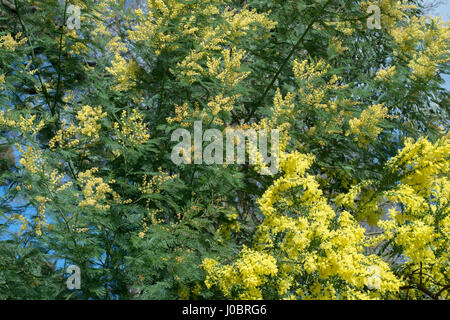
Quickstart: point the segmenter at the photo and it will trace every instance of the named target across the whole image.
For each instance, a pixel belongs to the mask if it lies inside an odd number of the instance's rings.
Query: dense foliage
[[[0,299],[67,298],[89,299],[447,299],[450,286],[449,251],[450,145],[448,107],[450,93],[443,88],[441,75],[449,72],[450,26],[439,19],[424,16],[423,2],[402,0],[357,1],[345,0],[158,0],[136,1],[112,0],[3,0],[0,4],[0,126],[1,130]],[[265,164],[174,164],[171,159],[171,132],[182,127],[193,133],[193,121],[201,121],[204,128],[279,131],[279,172],[275,175],[261,174]],[[81,268],[81,290],[67,290],[64,271],[71,264]],[[378,5],[381,13],[380,29],[368,28],[368,6]],[[78,29],[66,22],[74,17],[73,5],[82,13]]]

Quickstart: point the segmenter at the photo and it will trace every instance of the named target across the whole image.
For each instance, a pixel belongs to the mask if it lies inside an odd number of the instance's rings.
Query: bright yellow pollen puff
[[[43,163],[42,152],[38,149],[36,149],[30,146],[27,146],[25,152],[20,145],[16,144],[18,150],[21,154],[20,164],[25,167],[25,169],[29,171],[30,172],[35,174],[43,171]]]
[[[80,132],[80,128],[72,124],[66,126],[66,122],[63,121],[61,126],[64,128],[57,131],[56,135],[49,141],[49,148],[54,151],[57,147],[64,148],[64,147],[71,148],[76,147],[80,143],[79,139],[76,139],[76,135]]]
[[[180,123],[181,126],[188,126],[191,124],[185,121],[189,115],[189,108],[187,103],[182,104],[184,105],[178,106],[180,105],[175,105],[175,116],[173,117],[167,117],[166,119],[168,123],[173,123],[175,122]]]
[[[1,36],[0,37],[0,48],[4,48],[10,51],[15,52],[16,48],[24,44],[27,40],[26,36],[20,40],[19,39],[22,35],[20,31],[19,33],[17,33],[15,37],[13,37],[9,34]]]
[[[267,274],[277,280],[271,283],[279,293],[290,299],[294,298],[292,292],[296,292],[297,298],[334,299],[341,297],[351,298],[356,295],[367,299],[376,298],[378,293],[397,292],[402,284],[401,280],[395,277],[388,265],[377,256],[364,254],[364,249],[366,240],[364,228],[359,225],[350,213],[344,211],[337,214],[327,202],[314,176],[307,174],[306,170],[310,168],[314,159],[311,155],[306,155],[296,152],[280,155],[280,167],[283,173],[266,191],[257,202],[265,220],[258,227],[255,240],[257,252],[264,256],[267,261],[265,265],[270,265],[270,261],[277,261],[271,274],[267,269],[263,274],[267,277],[261,277],[261,272],[256,272],[250,266],[246,268],[248,281],[241,278],[241,264],[250,250],[244,247],[237,261],[223,266],[213,259],[205,259],[202,266],[207,273],[206,284],[208,288],[215,285],[228,297],[244,299],[263,299],[261,286],[268,286]],[[312,283],[304,281],[292,282],[293,278],[303,277],[307,274],[321,280]],[[238,286],[245,291],[237,297],[232,296],[231,290],[234,286]],[[342,281],[338,288],[334,287],[335,276]],[[376,284],[372,291],[367,292],[367,285]],[[376,270],[376,277],[374,280],[374,270]]]
[[[80,208],[92,207],[102,211],[110,210],[110,204],[104,204],[107,200],[107,194],[113,194],[113,190],[109,184],[104,182],[103,178],[94,176],[95,173],[98,172],[98,168],[94,168],[88,170],[84,172],[79,173],[79,179],[83,186],[82,195],[83,193],[83,199],[80,203]],[[114,179],[109,182],[114,184]]]
[[[206,271],[207,275],[205,283],[208,288],[214,285],[219,287],[226,297],[248,300],[258,300],[262,299],[262,293],[260,287],[268,281],[268,277],[275,276],[278,271],[275,259],[270,255],[252,250],[244,246],[240,254],[240,258],[231,265],[221,265],[213,259],[206,258],[202,264],[202,268]],[[244,292],[237,297],[232,297],[232,288],[235,286],[241,286]]]
[[[118,141],[122,144],[127,145],[134,145],[134,146],[143,144],[148,141],[150,137],[150,133],[148,131],[147,126],[144,122],[144,116],[134,108],[133,111],[128,115],[126,110],[123,110],[121,116],[120,121],[113,124],[113,126],[116,132]]]
[[[396,70],[396,66],[392,66],[385,69],[380,69],[377,73],[375,79],[375,80],[382,81],[390,81],[394,75]]]
[[[23,134],[28,134],[35,135],[43,128],[45,123],[41,119],[38,123],[36,120],[36,114],[29,117],[25,118],[21,115],[20,115],[18,120],[13,120],[10,115],[10,110],[8,110],[5,115],[4,111],[0,110],[0,125],[19,128],[20,132]]]
[[[383,129],[378,125],[380,121],[388,117],[388,109],[384,107],[384,103],[380,104],[374,105],[368,107],[367,109],[363,110],[359,118],[354,118],[349,120],[350,131],[346,133],[347,137],[350,133],[355,135],[355,141],[358,141],[358,146],[363,147],[368,145],[370,141],[376,139],[379,134]]]
[[[403,59],[407,59],[410,61],[408,65],[411,70],[411,78],[418,81],[423,80],[428,81],[436,74],[438,65],[447,63],[450,58],[445,54],[448,46],[450,32],[450,23],[441,21],[441,17],[413,17],[407,22],[406,26],[400,26],[390,29],[389,32],[394,39],[398,47],[395,53]]]
[[[420,278],[420,273],[411,272],[408,281],[414,283],[420,283],[424,287],[433,290],[441,290],[442,286],[436,284],[445,284],[445,276],[448,275],[450,257],[449,248],[450,210],[448,203],[450,196],[450,182],[448,178],[450,174],[450,140],[448,135],[442,137],[433,143],[422,137],[417,140],[407,139],[403,149],[387,163],[387,169],[403,176],[402,183],[390,190],[385,192],[382,197],[388,200],[393,207],[388,212],[388,219],[378,221],[378,226],[385,232],[378,237],[377,241],[391,241],[402,248],[402,256],[405,261],[404,267],[413,270],[419,270],[427,276]]]
[[[79,121],[80,133],[95,140],[99,138],[99,132],[101,128],[101,124],[97,121],[107,116],[106,112],[102,112],[102,108],[99,106],[95,108],[90,107],[92,106],[84,105],[81,110],[77,112],[77,116],[76,117]]]

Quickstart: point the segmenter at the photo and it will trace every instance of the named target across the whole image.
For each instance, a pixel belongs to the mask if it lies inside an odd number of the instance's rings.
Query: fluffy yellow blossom
[[[272,21],[268,18],[266,14],[257,13],[256,9],[249,10],[246,6],[239,11],[235,9],[226,11],[222,14],[228,23],[227,31],[235,38],[245,35],[247,30],[256,30],[260,27],[264,30],[270,30],[274,28],[278,22]]]
[[[223,61],[224,66],[222,72],[218,73],[217,78],[223,82],[226,86],[233,87],[235,86],[249,75],[249,72],[240,72],[238,71],[241,65],[241,61],[245,55],[245,51],[239,50],[235,48],[232,50],[226,49],[222,51]]]
[[[384,107],[384,103],[381,104],[373,105],[362,111],[362,112],[359,118],[354,118],[349,120],[350,131],[345,134],[348,135],[351,133],[355,135],[359,146],[362,147],[370,142],[370,140],[376,139],[376,138],[383,129],[377,125],[381,122],[380,121],[388,117],[388,109]]]
[[[380,69],[377,73],[375,79],[375,80],[382,81],[390,81],[395,73],[396,67],[394,66],[392,66],[385,69]]]
[[[237,99],[239,96],[238,95],[230,97],[224,97],[223,94],[220,94],[215,97],[210,99],[212,100],[208,103],[208,107],[210,108],[212,116],[216,116],[221,111],[229,112],[233,110],[234,104]]]
[[[97,209],[102,211],[109,210],[110,206],[109,204],[104,204],[107,200],[107,195],[113,193],[113,190],[109,184],[104,182],[103,178],[99,177],[95,177],[94,174],[99,171],[96,167],[88,170],[84,172],[79,173],[79,179],[83,186],[82,195],[83,193],[83,199],[80,203],[80,208],[89,207],[93,207]],[[114,179],[109,182],[114,184]]]
[[[408,66],[412,69],[412,78],[418,80],[427,80],[433,77],[437,70],[437,65],[447,63],[450,59],[445,54],[448,47],[448,42],[450,38],[450,25],[448,22],[444,27],[444,22],[440,21],[440,18],[430,18],[429,26],[424,30],[422,37],[422,44],[425,49],[415,53]]]
[[[296,79],[305,80],[309,80],[320,77],[326,73],[331,66],[327,64],[322,60],[320,60],[316,63],[308,63],[308,60],[304,59],[301,63],[294,59],[293,66],[294,75]]]
[[[177,175],[170,175],[162,171],[162,168],[158,168],[158,174],[154,175],[150,180],[147,175],[144,175],[143,178],[141,187],[138,189],[144,194],[159,193],[160,191],[161,186],[168,181],[172,180],[177,178]]]
[[[76,126],[72,124],[70,125],[63,129],[58,130],[56,134],[49,142],[49,147],[52,151],[53,150],[59,146],[61,148],[67,147],[68,148],[72,148],[78,145],[80,141],[79,140],[75,138],[77,133],[79,132],[79,127],[76,127]],[[65,127],[67,125],[66,124],[64,120],[61,127]]]
[[[429,17],[417,17],[413,16],[406,24],[395,27],[388,30],[391,35],[394,39],[398,47],[395,53],[403,59],[405,58],[410,61],[408,65],[412,71],[411,78],[417,80],[428,80],[434,76],[437,70],[437,65],[445,63],[449,61],[448,55],[445,54],[448,46],[450,25],[441,21],[440,17],[435,18]]]
[[[406,140],[404,148],[387,163],[387,169],[402,177],[401,184],[384,193],[382,198],[388,200],[395,208],[390,209],[388,219],[379,221],[378,226],[383,230],[383,234],[378,237],[377,241],[391,242],[400,248],[398,252],[401,256],[396,258],[405,261],[403,265],[406,276],[406,281],[416,289],[419,283],[420,288],[413,290],[422,290],[426,288],[427,295],[439,293],[446,284],[445,280],[448,276],[450,256],[448,249],[450,224],[448,201],[450,197],[450,183],[448,178],[450,171],[450,145],[448,136],[444,136],[433,143],[422,137],[415,142],[410,139]]]
[[[273,276],[278,280],[270,283],[276,285],[275,289],[287,298],[292,298],[290,291],[295,292],[301,298],[331,299],[346,298],[356,295],[369,299],[375,297],[372,289],[379,293],[397,292],[402,283],[392,272],[387,264],[379,256],[364,254],[364,248],[366,237],[364,228],[358,224],[351,214],[345,211],[337,214],[327,202],[314,176],[305,173],[314,160],[312,156],[294,152],[280,157],[280,167],[284,174],[272,184],[257,202],[265,219],[256,232],[256,251],[270,259],[280,272],[274,270],[263,274]],[[204,259],[203,266],[207,273],[205,284],[209,287],[215,284],[227,297],[232,297],[231,287],[238,286],[244,291],[236,298],[245,299],[262,299],[260,286],[268,285],[258,272],[250,268],[247,281],[242,280],[239,267],[249,252],[245,246],[239,258],[231,264],[223,265],[214,260]],[[332,279],[338,277],[342,282],[338,289]],[[304,280],[294,283],[290,279],[300,277]],[[374,281],[374,268],[378,272]],[[377,288],[372,288],[374,282]]]
[[[143,120],[144,120],[144,116],[135,109],[128,116],[127,111],[123,109],[121,117],[119,122],[114,122],[113,126],[117,135],[118,141],[123,144],[138,145],[143,144],[149,140],[150,136],[146,125]]]
[[[36,121],[36,114],[26,118],[20,115],[18,120],[11,119],[10,111],[9,109],[6,113],[0,109],[0,125],[18,128],[23,134],[28,134],[35,135],[42,129],[44,125],[44,120]]]
[[[92,106],[84,105],[81,110],[77,112],[77,116],[76,117],[79,121],[80,129],[80,133],[88,137],[92,137],[95,140],[99,138],[99,132],[101,128],[101,124],[97,122],[103,118],[107,116],[106,112],[102,112],[102,108],[99,106],[95,108],[90,107]]]
[[[10,51],[15,52],[16,48],[24,44],[27,40],[26,36],[20,40],[18,39],[22,36],[21,32],[17,33],[15,37],[13,37],[9,34],[1,36],[0,37],[0,48],[5,48]]]
[[[412,191],[424,197],[430,197],[433,191],[432,187],[435,182],[436,175],[450,171],[450,164],[448,160],[448,155],[450,152],[450,137],[447,135],[439,139],[433,144],[424,137],[419,138],[415,143],[413,139],[406,139],[404,148],[394,157],[387,163],[388,168],[393,171],[401,173],[404,177],[402,183],[412,189]],[[407,192],[405,188],[404,192]]]
[[[21,154],[20,164],[25,167],[25,169],[29,171],[30,172],[35,174],[43,171],[43,162],[42,153],[40,150],[30,146],[27,146],[25,152],[20,145],[16,144],[18,150]]]
[[[338,54],[342,54],[349,49],[341,44],[343,43],[337,38],[334,38],[334,37],[330,39],[330,44]]]
[[[217,231],[217,233],[221,236],[226,239],[230,238],[232,232],[239,232],[241,228],[241,226],[237,218],[238,218],[238,214],[236,213],[231,213],[231,212],[226,214],[226,219],[227,221],[221,225]]]
[[[239,299],[248,299],[255,300],[262,299],[262,294],[260,288],[264,283],[268,281],[268,277],[277,275],[278,269],[276,265],[276,260],[271,256],[267,254],[254,251],[244,246],[240,254],[240,258],[231,265],[221,265],[216,261],[212,259],[205,259],[202,264],[202,268],[207,272],[207,276],[205,283],[208,288],[216,284],[227,297]],[[233,297],[231,289],[235,286],[242,286],[243,292],[237,297]]]
[[[168,123],[172,123],[175,122],[179,123],[183,126],[187,126],[188,124],[182,120],[185,120],[189,115],[189,108],[187,103],[182,104],[184,105],[178,106],[180,105],[175,105],[175,117],[169,117],[166,119]]]
[[[39,205],[37,212],[37,215],[35,219],[36,227],[35,226],[35,231],[38,236],[42,236],[42,228],[48,225],[45,221],[45,215],[46,203],[50,201],[49,199],[42,196],[38,196],[35,198]]]
[[[62,121],[61,126],[62,128],[58,130],[56,134],[49,142],[49,146],[51,150],[55,150],[57,147],[62,148],[72,148],[77,146],[80,144],[80,140],[85,141],[81,135],[91,139],[88,139],[90,143],[94,142],[98,140],[101,127],[99,121],[107,116],[106,112],[102,112],[102,108],[99,106],[96,108],[92,108],[91,106],[85,105],[77,112],[76,117],[78,124],[73,123],[69,124],[64,120]],[[66,98],[70,100],[70,95]]]
[[[69,53],[76,55],[85,54],[87,53],[89,49],[86,45],[81,42],[76,42],[75,44],[70,47]]]
[[[117,84],[113,86],[113,89],[119,91],[124,91],[128,90],[133,87],[135,76],[138,69],[138,66],[135,61],[131,60],[127,61],[117,52],[115,56],[111,63],[112,67],[106,67],[106,70],[114,76],[116,77]]]

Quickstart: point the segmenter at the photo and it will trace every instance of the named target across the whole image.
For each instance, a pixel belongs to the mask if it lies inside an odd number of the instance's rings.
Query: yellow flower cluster
[[[449,234],[450,228],[450,209],[448,205],[450,197],[450,182],[448,178],[450,174],[450,140],[448,134],[433,143],[422,137],[415,142],[410,139],[406,141],[405,146],[396,157],[392,158],[387,164],[387,169],[402,176],[401,184],[383,194],[382,198],[387,200],[392,207],[389,211],[388,218],[378,222],[379,227],[385,232],[374,240],[375,243],[384,243],[390,241],[401,248],[401,258],[405,261],[404,266],[405,270],[409,270],[407,280],[415,288],[417,284],[428,289],[429,292],[439,292],[446,283],[450,270]]]
[[[107,116],[106,112],[102,112],[102,108],[99,106],[95,108],[90,107],[92,106],[84,105],[81,110],[77,112],[76,118],[79,120],[80,130],[81,133],[86,136],[91,137],[95,140],[99,138],[99,132],[101,128],[101,124],[97,122],[103,118]]]
[[[32,135],[36,135],[43,127],[45,123],[42,119],[38,122],[34,120],[36,120],[36,115],[25,118],[21,115],[18,120],[13,120],[10,116],[10,110],[7,110],[6,114],[0,109],[0,125],[19,128],[20,132],[24,134],[28,133]]]
[[[425,50],[415,53],[408,66],[412,69],[412,78],[418,80],[426,79],[427,80],[434,76],[437,70],[437,65],[447,63],[450,59],[448,56],[448,43],[450,40],[450,25],[448,22],[444,27],[444,22],[440,21],[440,18],[430,18],[430,26],[423,32],[422,39],[422,46],[425,47]]]
[[[401,26],[391,29],[390,33],[397,44],[398,48],[396,54],[402,57],[405,57],[410,60],[409,67],[412,69],[411,78],[417,80],[428,80],[433,77],[437,70],[437,65],[445,63],[449,61],[448,55],[446,55],[448,46],[450,25],[441,21],[441,17],[433,18],[429,17],[427,22],[427,17],[412,17],[406,26]]]
[[[49,188],[52,192],[57,193],[61,192],[73,185],[72,181],[63,182],[64,176],[65,175],[61,173],[60,174],[56,168],[49,173],[46,172],[46,175],[49,180],[50,184]]]
[[[58,173],[56,169],[50,173],[45,171],[43,164],[40,160],[38,163],[39,167],[39,171],[45,175],[49,179],[49,183],[48,188],[50,192],[55,194],[69,188],[72,184],[71,180],[62,184],[63,175]],[[46,219],[45,213],[46,207],[46,203],[52,201],[48,198],[39,195],[34,197],[38,204],[37,209],[37,214],[34,220],[35,224],[34,230],[38,236],[42,235],[43,228],[48,226]],[[30,160],[25,153],[25,157],[21,163],[25,166],[26,169],[33,173],[38,173],[35,163]],[[24,216],[20,215],[15,215],[11,218],[18,220],[22,222],[21,230],[19,232],[20,236],[28,227],[28,220]],[[42,153],[38,152],[38,156],[36,161],[40,159]],[[31,186],[27,185],[27,190],[31,190]],[[20,190],[20,185],[15,189]]]
[[[158,56],[164,49],[169,51],[177,49],[181,43],[190,42],[195,43],[194,49],[184,50],[187,52],[174,67],[168,68],[170,72],[182,82],[193,83],[205,76],[216,79],[218,85],[222,87],[220,93],[212,94],[206,108],[193,114],[189,113],[187,103],[176,107],[176,116],[167,118],[169,123],[180,122],[184,126],[189,126],[190,122],[184,120],[190,116],[195,117],[200,117],[204,120],[219,125],[223,125],[225,116],[220,111],[230,111],[239,95],[232,92],[239,83],[248,76],[249,72],[243,71],[242,64],[247,53],[236,46],[252,31],[252,36],[269,36],[268,31],[277,25],[268,18],[268,14],[262,14],[244,7],[240,10],[226,8],[227,1],[215,0],[184,2],[174,0],[154,1],[148,0],[145,14],[141,9],[135,10],[136,19],[129,21],[129,28],[127,32],[130,40],[138,45],[144,44],[154,50]],[[123,75],[127,74],[125,62],[118,58],[116,68]],[[196,15],[186,15],[185,12],[196,12]],[[213,19],[219,23],[213,25],[209,22]],[[122,46],[119,50],[126,51]]]
[[[222,93],[213,98],[208,102],[208,106],[213,117],[217,116],[221,111],[228,112],[232,111],[236,100],[240,97],[237,95],[229,97],[224,97]]]
[[[335,202],[337,205],[344,206],[347,208],[354,208],[355,204],[354,202],[357,197],[361,191],[361,185],[354,185],[356,186],[352,186],[348,192],[348,193],[339,194],[335,199]]]
[[[435,257],[432,249],[434,240],[437,236],[433,226],[425,224],[423,221],[415,221],[410,224],[398,227],[397,231],[396,243],[404,247],[404,254],[416,263],[423,263],[425,264],[434,263]]]
[[[300,63],[296,58],[293,63],[293,69],[294,75],[296,79],[309,81],[315,78],[318,78],[322,76],[327,72],[331,65],[326,64],[323,60],[320,60],[316,63],[308,63],[308,60],[306,59],[301,62]]]
[[[197,32],[198,24],[195,18],[186,18],[183,13],[192,10],[202,14],[215,14],[218,9],[211,10],[212,6],[221,4],[223,0],[211,0],[188,4],[173,0],[169,0],[165,2],[160,0],[156,1],[152,0],[147,0],[147,4],[148,12],[144,13],[140,8],[134,12],[138,17],[138,24],[128,31],[129,37],[132,41],[140,41],[151,40],[151,45],[159,55],[163,49],[177,49],[176,41],[179,40],[179,34],[186,35],[193,35]],[[166,31],[169,23],[175,20],[179,20],[179,33]]]
[[[78,145],[80,141],[78,141],[80,140],[75,138],[77,133],[79,133],[79,128],[72,124],[66,126],[66,122],[67,121],[63,120],[62,124],[63,129],[58,130],[56,134],[49,142],[49,147],[51,150],[55,150],[58,145],[61,148],[65,147],[70,148],[72,148]]]
[[[56,134],[49,142],[50,149],[53,150],[58,147],[63,148],[65,147],[72,148],[79,145],[81,137],[76,136],[80,134],[88,138],[91,143],[99,139],[99,134],[101,127],[99,120],[107,116],[106,112],[102,112],[102,109],[99,105],[96,109],[88,105],[84,105],[77,113],[76,118],[78,121],[78,125],[72,124],[67,124],[66,120],[63,120],[61,126],[63,129],[58,130]]]
[[[235,9],[224,11],[223,16],[228,23],[226,31],[232,35],[232,40],[236,39],[236,38],[245,36],[249,30],[256,30],[261,27],[264,30],[270,30],[274,28],[277,24],[277,22],[270,20],[267,16],[267,14],[260,14],[256,12],[256,9],[249,10],[246,6],[239,10]]]
[[[207,276],[205,283],[208,288],[216,284],[226,297],[233,297],[232,291],[233,287],[239,287],[243,292],[234,298],[247,300],[248,299],[255,300],[262,299],[260,287],[268,281],[268,277],[276,275],[278,271],[275,259],[270,255],[252,250],[244,246],[238,259],[231,265],[221,265],[213,259],[208,258],[203,261],[202,268],[207,272]]]
[[[17,33],[15,37],[13,37],[9,34],[1,36],[0,37],[0,48],[5,48],[10,51],[14,52],[17,47],[23,45],[27,40],[26,36],[20,40],[19,40],[22,35],[21,32]]]
[[[407,17],[407,11],[413,9],[417,9],[417,6],[413,4],[407,0],[378,0],[374,1],[363,1],[360,3],[361,11],[365,13],[370,5],[377,5],[380,9],[381,19],[380,23],[382,28],[387,30],[388,32],[394,28],[398,22],[404,21]]]
[[[238,232],[241,228],[241,226],[237,218],[238,218],[238,214],[236,213],[231,213],[231,212],[226,214],[226,222],[221,224],[221,225],[217,231],[218,234],[225,239],[229,239],[231,235],[232,232]]]
[[[450,151],[450,138],[448,134],[437,140],[434,144],[424,137],[419,138],[415,143],[413,139],[406,139],[404,148],[395,157],[391,158],[387,165],[392,171],[398,171],[404,175],[402,183],[411,187],[413,191],[422,196],[429,197],[432,191],[431,187],[434,183],[435,177],[440,173],[450,172],[450,164],[448,160],[448,155]]]
[[[75,55],[85,54],[87,53],[89,49],[86,45],[81,42],[76,42],[75,44],[70,47],[69,53]]]
[[[101,177],[95,177],[94,174],[98,172],[98,168],[94,168],[88,170],[84,172],[79,173],[79,179],[83,186],[82,195],[83,193],[83,199],[80,203],[80,208],[89,207],[93,207],[101,211],[105,211],[110,209],[110,204],[103,204],[107,199],[107,194],[114,194],[113,190],[109,184],[104,182]],[[114,179],[109,182],[114,184]]]
[[[217,77],[225,86],[230,87],[234,87],[241,81],[247,77],[251,72],[239,72],[241,65],[241,61],[245,55],[245,51],[232,48],[232,50],[228,49],[224,49],[222,52],[223,62],[223,68],[221,72],[219,66],[222,62],[221,58],[218,60],[212,59],[208,66],[209,70],[209,74]]]
[[[177,64],[176,68],[170,69],[172,73],[182,80],[186,80],[191,83],[195,81],[198,76],[209,72],[214,73],[221,82],[230,86],[234,86],[249,74],[245,72],[237,72],[245,52],[238,49],[234,46],[250,32],[256,32],[268,35],[267,31],[274,27],[276,23],[267,18],[267,15],[258,13],[254,10],[243,9],[239,11],[234,9],[228,10],[222,6],[226,2],[222,0],[210,0],[186,3],[173,0],[165,1],[147,1],[148,13],[144,14],[141,9],[135,10],[138,20],[128,32],[130,40],[137,42],[147,41],[158,55],[163,50],[173,50],[179,47],[180,36],[199,44],[198,48],[192,50]],[[212,28],[207,22],[211,19],[219,19],[220,23]],[[182,13],[196,11],[196,16],[187,16]],[[222,58],[214,58],[218,53],[222,53]],[[220,64],[223,64],[223,71],[219,71]],[[204,69],[206,63],[208,70]]]
[[[339,54],[343,54],[344,52],[348,50],[348,48],[342,45],[342,41],[339,40],[339,38],[333,37],[331,39],[330,37],[329,46],[330,46]]]
[[[260,14],[253,10],[248,10],[246,7],[239,11],[235,10],[219,9],[224,7],[225,1],[221,0],[207,0],[187,3],[174,0],[160,1],[152,1],[148,0],[147,3],[148,12],[146,13],[139,9],[134,12],[138,17],[138,22],[128,33],[131,40],[136,42],[150,40],[150,45],[154,48],[156,53],[160,54],[163,49],[173,50],[179,46],[175,43],[180,39],[180,36],[191,36],[198,40],[202,40],[202,48],[208,50],[222,50],[217,45],[224,42],[224,36],[233,41],[243,37],[250,31],[269,30],[275,27],[276,23],[267,18],[267,14]],[[219,14],[223,22],[213,29],[204,22]],[[193,16],[187,17],[184,12],[194,11],[198,13],[194,18]],[[170,30],[169,25],[177,25],[176,32]]]
[[[133,87],[136,72],[138,71],[138,65],[132,60],[126,61],[124,57],[118,53],[116,53],[113,60],[111,62],[112,67],[106,67],[106,70],[114,76],[116,77],[117,84],[113,88],[114,90],[119,91],[126,91]]]
[[[20,236],[28,229],[28,225],[29,221],[28,220],[25,216],[17,214],[14,214],[11,219],[15,219],[16,220],[21,221],[21,226],[19,232],[18,230],[18,235]]]
[[[393,76],[394,76],[396,70],[396,66],[392,66],[385,69],[380,69],[377,73],[375,79],[375,80],[380,81],[391,81]]]
[[[296,96],[296,93],[287,93],[285,97],[283,98],[278,87],[274,98],[272,110],[272,114],[276,121],[272,120],[272,123],[277,123],[279,119],[286,121],[291,118],[295,108],[293,101]]]
[[[13,127],[17,126],[17,125],[16,121],[15,121],[9,117],[10,110],[7,111],[6,116],[3,110],[0,110],[0,123],[2,126],[6,126]]]
[[[142,183],[140,188],[138,189],[144,194],[160,193],[160,187],[166,182],[177,178],[177,175],[170,175],[162,171],[162,168],[158,168],[158,174],[153,176],[150,180],[146,174],[143,177]]]
[[[362,297],[366,299],[375,298],[382,294],[398,291],[402,283],[392,272],[387,264],[375,255],[368,255],[364,253],[365,239],[365,229],[358,224],[347,211],[336,214],[324,197],[314,176],[305,173],[311,165],[314,157],[295,152],[280,156],[280,167],[284,174],[272,184],[258,201],[259,206],[265,218],[263,223],[259,225],[256,237],[256,249],[268,259],[276,259],[279,272],[273,274],[279,287],[274,288],[286,298],[334,298],[332,299]],[[206,286],[217,285],[226,296],[231,296],[230,290],[235,284],[246,290],[239,298],[257,299],[262,297],[260,287],[264,282],[256,281],[258,274],[248,276],[254,281],[252,286],[246,286],[235,271],[236,263],[242,260],[242,257],[230,265],[223,266],[212,260],[205,260],[203,266],[207,273]],[[309,279],[306,275],[319,280],[311,282],[307,281],[293,282],[297,278]],[[339,287],[335,287],[335,277],[341,280]],[[374,268],[378,272],[374,281]]]
[[[127,111],[123,109],[121,116],[120,121],[113,124],[117,137],[118,141],[122,144],[127,145],[139,145],[143,144],[149,140],[150,136],[146,125],[143,121],[145,117],[134,108],[130,115],[127,115]]]
[[[150,199],[149,195],[161,192],[161,188],[166,182],[177,178],[177,175],[170,175],[164,172],[163,172],[162,168],[158,168],[158,174],[154,175],[150,180],[146,174],[143,177],[141,185],[138,190],[143,194],[143,198],[146,198],[146,204],[148,215],[150,218],[150,222],[154,225],[160,224],[165,221],[156,218],[156,215],[163,211],[159,209],[150,209]],[[145,237],[145,235],[149,229],[148,223],[148,217],[144,217],[142,223],[143,229],[138,235],[141,239]]]
[[[378,125],[382,119],[387,118],[388,109],[384,107],[384,103],[370,106],[366,109],[361,112],[360,118],[354,118],[349,120],[350,131],[346,132],[347,137],[351,133],[355,135],[355,141],[358,141],[358,146],[362,147],[368,144],[371,140],[376,139],[379,134],[382,130]]]
[[[47,226],[48,225],[45,221],[45,216],[46,202],[50,201],[49,199],[41,196],[36,196],[36,200],[39,204],[38,212],[37,213],[37,217],[35,218],[36,228],[35,226],[35,231],[38,236],[42,236],[42,228]]]
[[[299,97],[302,103],[321,109],[336,111],[338,102],[334,100],[325,99],[328,92],[335,90],[342,90],[349,86],[345,84],[338,84],[338,82],[343,79],[335,74],[333,74],[328,81],[324,81],[323,77],[331,67],[322,60],[309,63],[307,59],[300,62],[294,59],[293,66],[293,70],[296,80],[300,82]]]
[[[44,126],[44,122],[42,119],[39,123],[35,122],[36,118],[36,114],[26,119],[22,117],[22,115],[21,114],[18,124],[20,128],[22,133],[30,132],[32,135],[36,135],[43,127]]]
[[[143,239],[147,233],[150,229],[149,224],[150,221],[152,225],[156,225],[161,224],[165,222],[163,219],[157,219],[156,216],[157,214],[162,212],[162,210],[160,209],[151,209],[147,208],[147,212],[148,216],[147,216],[142,219],[142,229],[143,230],[138,233],[139,238]],[[149,202],[150,201],[147,201],[147,207]]]
[[[19,144],[16,144],[18,150],[21,154],[20,164],[25,167],[25,169],[29,171],[31,173],[37,174],[38,173],[43,172],[43,165],[42,152],[38,149],[34,148],[30,146],[27,146],[25,152]]]
[[[182,62],[178,63],[178,67],[180,75],[188,79],[189,82],[192,83],[195,81],[195,77],[199,75],[204,72],[203,67],[198,63],[206,54],[206,52],[198,52],[192,49],[190,53]],[[174,72],[173,70],[170,71]]]
[[[188,126],[189,124],[185,122],[183,122],[189,115],[189,110],[187,102],[180,106],[179,105],[175,105],[175,117],[170,117],[166,118],[167,122],[170,123],[176,122],[181,124],[181,126]]]

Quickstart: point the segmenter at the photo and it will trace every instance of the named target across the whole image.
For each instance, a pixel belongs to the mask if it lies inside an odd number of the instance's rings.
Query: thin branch
[[[303,41],[306,35],[312,27],[313,25],[318,19],[330,2],[329,0],[324,5],[319,12],[309,24],[297,42],[292,48],[289,54],[283,62],[277,72],[274,76],[269,84],[266,88],[262,96],[259,98],[244,122],[248,122],[251,118],[256,110],[258,106],[265,98],[269,91],[272,87],[286,65],[289,61],[292,56],[297,50],[299,46]]]

